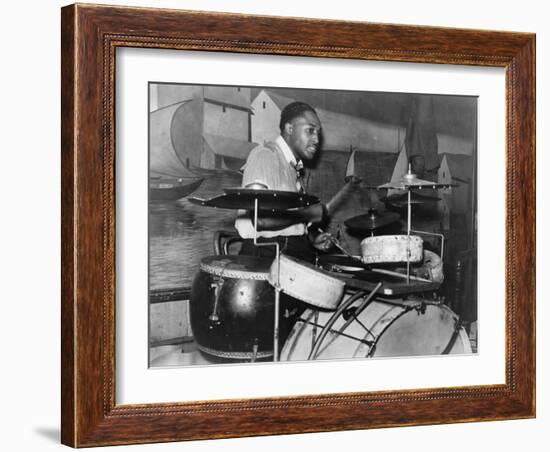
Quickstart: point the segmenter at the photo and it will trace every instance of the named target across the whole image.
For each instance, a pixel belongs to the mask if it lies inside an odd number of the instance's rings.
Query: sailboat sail
[[[346,171],[345,180],[349,180],[351,178],[355,176],[357,176],[355,166],[355,158],[356,150],[352,148],[351,149],[350,156],[347,163]]]
[[[189,112],[183,111],[190,101],[184,101],[151,112],[149,116],[150,125],[149,148],[149,179],[150,199],[167,201],[176,200],[188,195],[198,189],[204,179],[200,178],[189,169],[191,153],[187,154],[187,149],[180,149],[181,137],[180,116]],[[192,145],[188,148],[194,149]]]
[[[185,154],[181,148],[179,153],[175,146],[181,143],[181,139],[178,135],[182,133],[180,128],[175,126],[174,122],[179,122],[178,118],[180,117],[187,104],[193,101],[185,101],[151,112],[149,118],[150,123],[149,154],[149,166],[151,175],[168,176],[182,178],[194,178],[198,177],[188,168],[192,163],[193,155],[198,151],[192,152],[194,146],[188,146]]]
[[[407,153],[406,146],[403,146],[400,152],[392,174],[391,181],[392,183],[396,183],[402,179],[403,175],[407,173],[408,165],[408,158]],[[397,189],[389,189],[386,196],[398,195],[403,193],[403,190]]]

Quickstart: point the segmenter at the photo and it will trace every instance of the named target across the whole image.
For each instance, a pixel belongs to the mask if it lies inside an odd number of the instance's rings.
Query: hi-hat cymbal
[[[416,174],[415,174],[410,171],[403,175],[400,179],[383,184],[377,187],[379,189],[417,189],[428,188],[435,189],[453,187],[457,185],[448,183],[446,184],[438,183],[418,178]]]
[[[442,199],[434,196],[425,195],[415,192],[410,193],[411,197],[410,202],[412,204],[423,204],[434,203]],[[391,205],[398,207],[405,207],[408,203],[408,193],[397,195],[393,195],[383,198],[382,201]]]
[[[298,208],[302,208],[319,203],[319,199],[311,195],[296,192],[261,189],[237,188],[229,188],[224,190],[225,194],[208,199],[191,198],[187,198],[191,203],[203,206],[230,209],[236,209],[253,210],[255,206],[255,201],[258,200],[258,209],[264,211],[281,211]]]
[[[400,220],[399,214],[394,212],[388,212],[380,213],[375,209],[370,209],[367,213],[362,215],[356,216],[344,221],[344,223],[348,228],[359,231],[367,231],[369,232],[388,225],[396,222]]]

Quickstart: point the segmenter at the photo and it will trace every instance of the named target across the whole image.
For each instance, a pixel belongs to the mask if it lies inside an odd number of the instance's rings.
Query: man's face
[[[289,123],[285,124],[285,139],[295,155],[297,159],[309,160],[313,159],[320,145],[321,133],[321,124],[317,115],[310,111],[306,111],[300,116],[295,118]]]

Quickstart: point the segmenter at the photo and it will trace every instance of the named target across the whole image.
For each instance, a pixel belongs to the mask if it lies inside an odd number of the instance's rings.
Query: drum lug
[[[255,337],[253,345],[251,361],[252,363],[256,361],[257,357],[258,349],[258,339],[256,338]]]
[[[418,315],[424,315],[426,312],[426,308],[427,306],[425,302],[421,302],[420,304],[415,307],[416,312],[417,310]]]
[[[357,309],[355,307],[351,307],[343,311],[342,317],[346,320],[346,321],[352,317],[354,317]]]
[[[221,290],[221,288],[224,282],[224,278],[216,278],[210,285],[211,289],[214,289],[214,304],[212,312],[209,317],[210,322],[219,325],[220,323],[218,312],[218,307]],[[212,328],[212,325],[209,327]]]

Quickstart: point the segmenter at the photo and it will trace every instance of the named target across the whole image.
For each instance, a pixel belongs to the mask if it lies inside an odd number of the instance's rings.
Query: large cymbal
[[[255,206],[255,200],[258,200],[258,209],[264,211],[282,211],[290,209],[307,207],[311,205],[319,203],[319,199],[314,196],[296,192],[261,189],[237,188],[229,188],[224,190],[225,194],[214,197],[209,199],[187,198],[193,204],[210,207],[230,209],[236,209],[253,210]]]
[[[375,209],[369,209],[369,211],[365,214],[353,217],[344,221],[344,224],[349,228],[358,231],[367,231],[369,232],[396,222],[400,220],[400,214],[393,212],[388,212],[380,213]]]
[[[421,194],[417,192],[411,192],[411,198],[410,203],[414,205],[415,204],[425,204],[434,203],[442,199],[438,197]],[[393,195],[383,198],[382,201],[397,207],[405,207],[408,203],[408,193],[405,193],[397,195]]]

